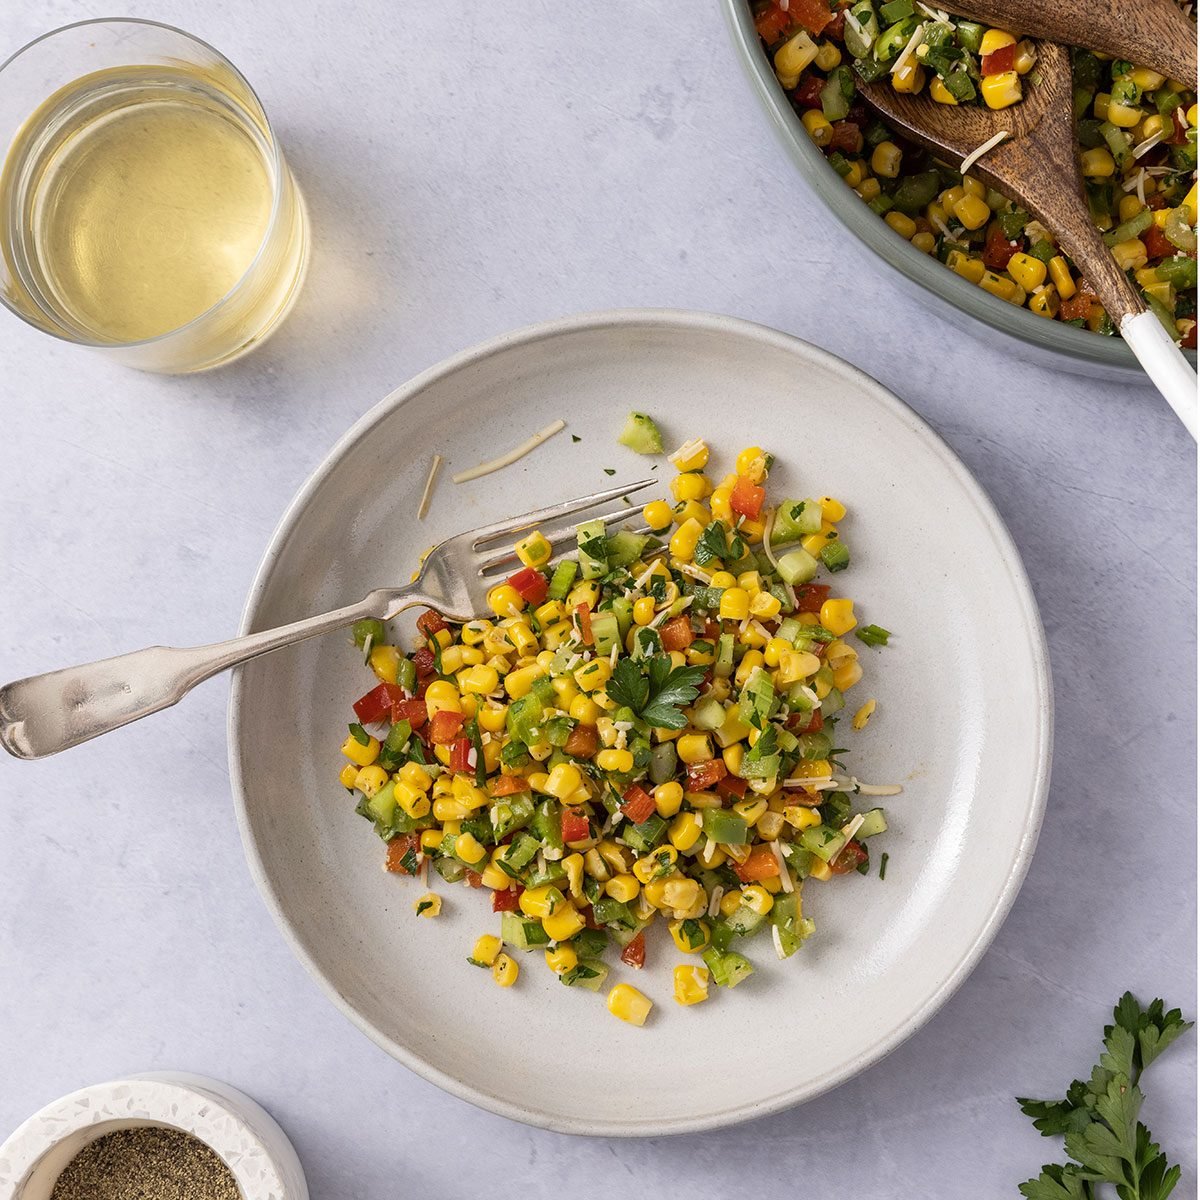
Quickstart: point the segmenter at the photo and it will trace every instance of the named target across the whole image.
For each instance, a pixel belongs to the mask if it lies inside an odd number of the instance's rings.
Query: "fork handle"
[[[57,753],[173,705],[199,683],[224,670],[299,641],[348,626],[358,619],[389,616],[422,600],[415,588],[374,592],[359,603],[272,629],[204,646],[185,648],[156,646],[99,661],[26,678],[0,687],[0,745],[15,757],[31,760]]]

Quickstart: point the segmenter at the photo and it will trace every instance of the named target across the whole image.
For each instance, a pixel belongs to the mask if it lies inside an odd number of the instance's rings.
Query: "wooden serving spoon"
[[[975,162],[969,172],[1023,205],[1054,234],[1104,306],[1140,363],[1194,438],[1198,436],[1197,376],[1157,317],[1148,310],[1094,227],[1085,203],[1072,104],[1072,84],[1068,51],[1054,42],[1038,43],[1039,85],[1028,87],[1021,102],[1004,110],[938,104],[920,96],[897,93],[887,80],[857,84],[864,99],[896,128],[949,163],[958,164],[1003,130],[1008,137]]]
[[[1196,25],[1173,0],[1058,0],[965,0],[965,5],[955,1],[954,10],[962,16],[1035,38],[1084,47],[1152,69],[1193,87],[1197,76],[1197,50]]]

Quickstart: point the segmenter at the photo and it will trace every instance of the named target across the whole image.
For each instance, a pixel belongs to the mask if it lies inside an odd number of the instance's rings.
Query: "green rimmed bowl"
[[[777,80],[755,30],[748,0],[720,0],[737,52],[772,125],[807,182],[841,223],[909,282],[917,299],[965,331],[979,336],[981,324],[1019,341],[1044,364],[1084,375],[1130,383],[1149,383],[1135,357],[1120,338],[1102,336],[1043,318],[991,296],[898,236],[849,189],[814,145]],[[1186,356],[1195,367],[1196,351],[1186,351]]]

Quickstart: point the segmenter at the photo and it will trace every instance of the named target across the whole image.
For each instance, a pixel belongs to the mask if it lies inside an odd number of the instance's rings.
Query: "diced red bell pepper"
[[[393,721],[407,720],[415,731],[425,726],[428,720],[428,713],[426,704],[423,699],[413,699],[409,700],[402,700],[393,706],[392,715]]]
[[[518,911],[519,897],[525,888],[518,884],[506,889],[493,891],[492,912],[503,912]]]
[[[415,855],[420,855],[420,835],[416,833],[409,833],[394,838],[387,843],[386,862],[386,869],[390,872],[404,874],[415,874],[415,868],[411,871],[404,861],[410,851]]]
[[[413,654],[413,661],[418,677],[428,676],[434,673],[436,664],[435,658],[431,650],[426,647],[422,647]]]
[[[739,476],[730,497],[730,506],[733,511],[749,519],[757,519],[761,511],[765,496],[765,488],[753,482],[747,477]]]
[[[1185,113],[1181,105],[1177,105],[1170,114],[1172,125],[1170,137],[1163,138],[1168,145],[1183,145],[1187,140],[1188,124]]]
[[[1075,295],[1066,300],[1062,301],[1059,312],[1060,319],[1066,321],[1085,319],[1090,315],[1093,306],[1098,300],[1097,296],[1080,286]]]
[[[561,831],[564,842],[577,842],[586,840],[590,834],[590,825],[587,817],[581,809],[568,807],[563,809],[561,817]]]
[[[840,875],[849,873],[855,870],[869,858],[867,852],[858,840],[851,839],[829,864],[830,870],[835,874]]]
[[[452,772],[465,773],[471,770],[470,755],[472,747],[470,739],[463,737],[457,737],[450,744],[450,753],[449,768]]]
[[[813,36],[821,34],[833,18],[827,0],[789,0],[787,11],[794,21],[801,25]]]
[[[792,22],[790,14],[785,10],[779,8],[775,3],[771,3],[765,10],[756,17],[755,22],[756,31],[768,46],[781,39],[784,34],[791,28]]]
[[[482,886],[482,875],[467,867],[464,877],[469,886],[473,888],[478,888]]]
[[[1011,258],[1021,247],[1020,241],[1012,241],[1008,239],[998,222],[992,225],[987,234],[983,257],[985,265],[993,271],[1002,271],[1006,269]]]
[[[447,624],[442,615],[435,610],[429,608],[418,617],[416,624],[418,629],[426,639],[431,638],[437,633],[448,628]]]
[[[542,572],[528,566],[508,577],[507,581],[527,602],[535,605],[540,604],[544,601],[548,592],[549,584]]]
[[[652,796],[637,784],[631,784],[624,793],[623,800],[620,810],[630,822],[636,825],[643,823],[656,811],[655,801]]]
[[[394,720],[398,719],[393,714],[397,706],[405,702],[405,691],[397,685],[383,682],[362,697],[353,704],[354,711],[360,722],[367,724],[376,723],[390,717]]]
[[[636,969],[640,969],[644,967],[646,951],[644,931],[639,931],[631,941],[621,950],[620,961]]]
[[[603,927],[597,921],[591,904],[579,904],[577,907],[580,914],[584,919],[585,925],[588,929],[599,929]]]
[[[491,781],[489,786],[490,794],[494,797],[501,797],[520,793],[530,790],[529,780],[523,776],[502,774]]]
[[[1178,252],[1176,248],[1166,237],[1161,228],[1153,222],[1148,229],[1141,236],[1148,256],[1151,260],[1174,256]]]
[[[682,651],[687,649],[695,639],[690,619],[686,614],[681,614],[663,623],[659,631],[661,640],[664,651]]]
[[[465,718],[463,714],[440,709],[432,718],[430,738],[434,744],[443,745],[449,745],[455,741],[465,722]]]
[[[1180,341],[1181,348],[1186,349],[1197,349],[1197,324],[1193,322],[1188,330],[1183,336]]]
[[[698,792],[710,789],[728,774],[725,764],[721,759],[716,758],[696,763],[688,764],[686,773],[688,790]]]
[[[798,105],[807,109],[817,109],[822,107],[821,94],[825,81],[821,76],[811,73],[805,75],[798,86],[793,90],[793,97]]]
[[[572,729],[563,747],[564,753],[572,757],[590,759],[594,757],[599,747],[597,730],[592,726],[580,724]]]
[[[797,605],[797,611],[818,613],[830,592],[830,585],[816,584],[804,584],[794,587]]]
[[[748,789],[748,781],[737,776],[728,774],[716,782],[715,790],[723,800],[740,799],[744,797]]]
[[[862,151],[864,143],[864,138],[862,130],[858,124],[847,119],[834,122],[827,147],[828,152],[838,151],[855,155]]]
[[[823,728],[824,721],[822,709],[818,707],[812,710],[811,718],[800,732],[806,733],[817,732]]]
[[[590,606],[585,603],[576,606],[574,610],[579,627],[581,640],[584,644],[590,646],[594,645],[594,639],[592,629]]]
[[[1015,69],[1016,44],[1014,43],[1003,47],[983,56],[981,60],[981,75],[986,77],[1003,73]]]
[[[754,847],[744,862],[733,864],[735,872],[743,883],[750,883],[779,876],[779,864],[770,846],[761,844]]]
[[[826,37],[839,42],[844,41],[844,31],[846,15],[844,8],[839,8],[833,15],[824,32]]]
[[[722,633],[719,621],[707,616],[704,623],[704,637],[708,640],[716,642]]]

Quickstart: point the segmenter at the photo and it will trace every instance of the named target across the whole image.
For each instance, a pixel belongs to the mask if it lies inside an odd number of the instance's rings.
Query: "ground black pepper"
[[[59,1175],[51,1194],[51,1200],[239,1200],[240,1192],[233,1175],[220,1157],[200,1140],[180,1130],[151,1126],[116,1131],[92,1141],[75,1156]]]

